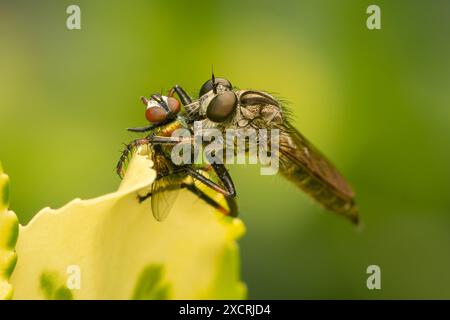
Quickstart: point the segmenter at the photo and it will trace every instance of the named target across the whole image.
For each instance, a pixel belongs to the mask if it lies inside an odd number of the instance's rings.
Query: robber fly
[[[174,98],[172,94],[177,93],[183,105],[191,103],[190,97],[181,89],[175,86],[171,91],[171,97],[155,94],[149,99],[140,97],[146,108],[145,115],[150,124],[144,127],[127,129],[133,132],[149,132],[145,138],[137,139],[126,145],[122,153],[116,168],[118,175],[122,178],[126,169],[127,162],[132,152],[141,146],[148,146],[153,163],[153,167],[157,173],[156,180],[152,183],[150,193],[137,197],[141,202],[151,197],[151,204],[152,212],[156,220],[162,221],[167,217],[174,202],[179,189],[185,188],[195,194],[201,199],[218,209],[226,215],[237,216],[237,205],[235,199],[235,188],[230,176],[224,166],[219,164],[192,164],[175,165],[171,160],[171,150],[174,143],[167,143],[166,138],[170,137],[173,131],[180,128],[189,128],[188,120],[181,114],[181,102]],[[225,197],[227,208],[215,200],[215,196],[211,196],[212,189],[217,196],[218,192]],[[210,190],[205,190],[206,186]]]
[[[355,195],[351,187],[333,165],[300,133],[293,127],[288,118],[289,110],[279,101],[271,95],[265,92],[257,90],[241,90],[232,87],[231,82],[223,78],[215,78],[213,74],[210,80],[206,81],[200,89],[199,98],[185,106],[188,118],[203,122],[202,127],[209,128],[217,128],[223,131],[227,129],[279,129],[280,136],[278,156],[279,164],[279,172],[285,177],[308,194],[327,209],[347,217],[354,223],[358,223],[358,210],[354,200]]]

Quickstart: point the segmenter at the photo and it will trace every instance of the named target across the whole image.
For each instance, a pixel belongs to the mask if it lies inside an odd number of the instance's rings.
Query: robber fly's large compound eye
[[[213,90],[214,84],[217,86],[219,84],[220,84],[226,87],[231,90],[232,88],[231,82],[226,79],[222,78],[212,78],[214,79],[210,79],[203,84],[200,90],[199,97],[200,97],[212,90]]]
[[[209,104],[207,108],[206,115],[208,119],[214,122],[223,122],[229,118],[233,114],[236,109],[237,103],[237,97],[233,91],[227,91],[220,94],[213,98]]]

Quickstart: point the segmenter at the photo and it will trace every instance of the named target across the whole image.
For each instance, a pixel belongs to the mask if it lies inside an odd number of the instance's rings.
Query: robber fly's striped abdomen
[[[354,193],[352,189],[342,176],[326,158],[304,137],[296,130],[289,126],[282,134],[280,138],[280,164],[279,171],[282,175],[300,188],[327,209],[347,217],[354,223],[358,223],[358,210],[354,200]]]
[[[289,163],[280,163],[280,173],[286,178],[307,193],[324,207],[327,209],[346,216],[355,223],[357,223],[357,208],[352,198],[347,198],[338,193],[330,186],[327,183],[316,177],[303,167]]]

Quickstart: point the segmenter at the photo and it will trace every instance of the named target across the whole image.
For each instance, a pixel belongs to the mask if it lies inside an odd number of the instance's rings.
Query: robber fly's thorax
[[[265,92],[253,90],[240,90],[235,92],[238,98],[238,112],[240,114],[236,116],[236,123],[238,127],[247,127],[249,126],[261,128],[261,127],[270,128],[278,127],[283,124],[283,115],[282,110],[278,102],[271,96]]]
[[[186,107],[187,113],[193,115],[190,119],[194,120],[198,118],[202,119],[202,128],[234,129],[254,127],[257,128],[274,128],[283,125],[284,119],[283,111],[278,101],[270,95],[264,92],[255,90],[233,90],[237,97],[238,101],[237,107],[235,113],[226,121],[219,123],[214,122],[205,117],[207,108],[212,99],[216,96],[212,91],[200,97],[199,100],[195,101]],[[227,89],[219,85],[217,91],[218,95]]]

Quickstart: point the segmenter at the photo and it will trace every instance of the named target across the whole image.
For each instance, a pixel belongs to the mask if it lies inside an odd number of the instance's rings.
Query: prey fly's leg
[[[152,193],[151,191],[146,194],[147,195],[142,196],[138,194],[138,197],[137,195],[139,203],[141,203],[151,197]]]
[[[148,145],[150,141],[146,138],[142,138],[144,139],[137,139],[126,145],[125,149],[123,150],[118,162],[116,166],[116,171],[118,175],[122,178],[124,173],[123,170],[125,161],[128,159],[130,153],[133,149],[138,147],[142,145]]]
[[[192,103],[192,99],[191,98],[181,86],[177,85],[176,85],[170,89],[168,93],[168,97],[173,97],[174,93],[177,93],[181,101],[181,102],[184,106],[189,104]]]

